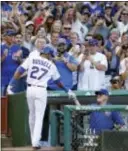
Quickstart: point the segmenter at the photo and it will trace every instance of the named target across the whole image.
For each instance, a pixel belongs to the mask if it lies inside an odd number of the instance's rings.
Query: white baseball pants
[[[32,86],[27,88],[27,100],[29,112],[29,124],[31,139],[32,146],[37,146],[41,143],[38,142],[40,142],[42,129],[43,124],[43,120],[46,107],[47,101],[47,92],[46,88],[40,87]]]

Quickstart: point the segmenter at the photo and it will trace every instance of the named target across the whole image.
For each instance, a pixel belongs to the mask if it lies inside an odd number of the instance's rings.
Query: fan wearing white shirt
[[[79,63],[79,59],[78,59],[81,52],[80,47],[80,45],[78,45],[78,37],[79,37],[77,33],[75,32],[71,32],[70,37],[72,47],[71,48],[68,53],[73,56],[74,56],[74,57]],[[77,76],[78,78],[78,71],[74,71],[73,74],[73,90],[76,90],[78,80]]]
[[[78,90],[94,90],[94,91],[105,87],[105,72],[107,69],[107,65],[108,65],[106,56],[105,55],[98,52],[98,46],[97,48],[98,42],[98,41],[94,39],[90,39],[92,40],[89,40],[89,50],[84,54],[80,55],[80,58],[81,62],[79,66],[79,70],[78,85]]]
[[[120,33],[121,36],[123,33],[128,31],[128,9],[122,2],[122,5],[119,10],[116,14],[113,19],[114,22],[117,27],[117,28]],[[120,16],[120,21],[118,21],[118,19]]]
[[[117,21],[117,28],[119,31],[121,35],[125,32],[127,32],[128,30],[128,11],[123,10],[125,11],[121,12],[121,21]]]

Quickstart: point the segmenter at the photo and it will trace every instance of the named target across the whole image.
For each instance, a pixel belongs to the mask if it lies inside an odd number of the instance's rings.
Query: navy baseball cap
[[[4,35],[5,36],[13,36],[17,34],[17,32],[13,30],[7,30]]]
[[[49,46],[47,46],[43,48],[40,52],[40,54],[51,54],[53,57],[54,53],[54,50]]]
[[[97,16],[99,18],[104,18],[104,14],[102,13],[98,13]]]
[[[100,90],[95,92],[96,95],[101,94],[109,96],[109,93],[107,89],[100,89]]]
[[[58,46],[60,44],[66,44],[66,40],[63,38],[59,38],[58,42]]]
[[[89,39],[88,43],[89,41],[89,45],[94,46],[98,45],[98,40],[94,39]]]
[[[91,14],[88,10],[84,10],[82,13],[83,15],[86,14],[90,16]]]

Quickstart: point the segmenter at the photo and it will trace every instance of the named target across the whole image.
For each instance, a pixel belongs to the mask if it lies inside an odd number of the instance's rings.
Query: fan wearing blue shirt
[[[99,4],[100,3],[96,1],[92,1],[84,5],[87,6],[89,8],[90,12],[94,14],[97,13],[103,13],[103,7]]]
[[[64,23],[62,27],[62,33],[60,34],[60,38],[62,38],[66,40],[67,47],[69,47],[71,43],[70,36],[71,31],[72,27],[73,26],[69,23],[65,22]]]
[[[118,45],[119,45],[118,40],[120,36],[118,30],[116,29],[112,29],[114,30],[111,30],[109,38],[106,42],[105,47],[108,52],[108,53],[110,57],[108,59],[108,70],[106,71],[106,75],[108,75],[115,76],[119,74],[119,67],[120,61],[119,56],[116,55],[116,51],[115,50]]]
[[[23,46],[23,35],[21,33],[17,33],[15,37],[16,41],[15,39],[15,43],[19,51],[20,50],[22,53],[22,57],[21,60],[22,58],[21,62],[22,61],[28,57],[30,52],[29,53],[29,49],[27,49],[27,48]],[[27,86],[26,81],[26,75],[21,78],[20,79],[17,83],[17,89],[16,87],[15,92],[21,92],[25,90],[26,90]]]
[[[15,71],[20,64],[21,60],[20,55],[18,58],[17,54],[19,50],[19,46],[15,44],[14,43],[14,37],[16,34],[14,31],[10,30],[9,30],[5,33],[4,37],[5,41],[5,44],[2,44],[1,47],[1,84],[2,88],[1,86],[2,93],[1,91],[2,96],[5,96],[6,94],[6,89],[11,79],[12,78]]]
[[[66,40],[62,38],[60,38],[58,42],[57,51],[57,53],[53,61],[54,61],[55,64],[61,76],[61,80],[65,87],[71,89],[72,89],[73,85],[73,77],[72,72],[77,70],[78,63],[73,56],[69,55],[67,51],[66,53]],[[61,90],[61,88],[60,88],[51,80],[50,80],[48,85],[50,90]]]
[[[118,125],[120,128],[124,127],[125,124],[123,119],[120,113],[116,111],[107,112],[109,111],[103,112],[97,111],[93,111],[92,113],[91,111],[89,123],[90,124],[90,128],[91,130],[96,132],[96,134],[100,134],[102,131],[106,130],[110,130],[114,129],[115,125]],[[99,106],[110,105],[109,103],[108,105],[109,94],[107,90],[106,89],[102,89],[96,92],[97,98],[97,103],[93,105],[95,106]]]
[[[7,2],[4,1],[1,3],[1,7],[2,11],[9,12],[10,12],[14,9],[12,8],[18,4],[18,11],[22,14],[26,13],[25,12],[22,5],[21,6],[22,3],[17,2],[13,1],[11,2]]]
[[[17,33],[15,37],[15,44],[18,45],[16,46],[20,48],[18,49],[22,51],[22,55],[23,59],[25,59],[29,56],[29,52],[30,53],[28,48],[24,47],[23,44],[24,39],[22,34],[21,33]]]

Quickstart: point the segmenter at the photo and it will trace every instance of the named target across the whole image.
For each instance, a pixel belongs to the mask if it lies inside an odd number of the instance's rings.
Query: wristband
[[[68,93],[69,89],[67,88],[61,83],[60,78],[54,81],[54,82],[67,93]]]
[[[63,87],[64,90],[67,94],[69,90],[69,89],[65,87]]]
[[[17,70],[20,74],[22,74],[26,71],[23,67],[19,66]]]
[[[9,85],[13,86],[16,85],[16,84],[18,80],[13,77],[10,82]]]

